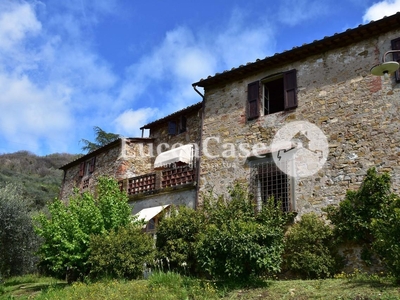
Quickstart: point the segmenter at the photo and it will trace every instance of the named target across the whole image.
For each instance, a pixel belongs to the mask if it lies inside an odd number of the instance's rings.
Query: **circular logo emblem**
[[[293,177],[307,177],[313,175],[322,168],[326,161],[329,152],[329,148],[326,135],[315,125],[306,121],[296,121],[288,124],[279,129],[275,136],[271,145],[271,151],[275,164],[285,173]]]

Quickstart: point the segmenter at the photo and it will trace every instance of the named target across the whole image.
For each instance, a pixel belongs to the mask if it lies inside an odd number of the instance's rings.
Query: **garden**
[[[310,213],[297,218],[294,213],[282,213],[278,200],[270,198],[258,212],[252,198],[240,184],[233,185],[227,197],[210,194],[204,196],[204,204],[196,211],[183,206],[173,209],[168,217],[162,218],[157,229],[157,241],[142,231],[143,223],[132,217],[126,194],[120,192],[117,182],[109,178],[100,178],[96,195],[76,192],[67,205],[56,199],[39,214],[32,215],[26,207],[18,190],[9,185],[0,189],[0,263],[0,299],[265,299],[400,299],[400,197],[391,191],[390,176],[371,167],[358,191],[349,191],[339,205],[326,207],[322,216]],[[348,259],[341,249],[350,243],[363,249],[359,258],[364,268],[345,272]]]

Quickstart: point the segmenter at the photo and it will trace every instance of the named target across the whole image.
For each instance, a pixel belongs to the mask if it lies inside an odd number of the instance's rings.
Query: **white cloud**
[[[230,20],[225,29],[218,33],[215,38],[215,42],[212,46],[213,52],[218,55],[214,59],[222,61],[224,70],[244,64],[248,62],[253,62],[258,58],[264,58],[267,54],[271,52],[275,45],[274,33],[271,25],[267,19],[249,21],[252,16],[248,16],[242,11],[235,9],[232,13]]]
[[[0,140],[27,150],[39,153],[45,149],[52,149],[52,151],[67,151],[77,138],[84,138],[91,129],[109,117],[113,89],[118,79],[107,62],[93,50],[91,38],[85,31],[82,21],[66,8],[56,13],[42,2],[10,1],[0,2]],[[105,14],[109,7],[105,5],[99,8],[90,10],[90,14],[94,15],[93,11]],[[64,20],[74,20],[73,26]]]
[[[0,49],[7,50],[11,50],[18,43],[24,39],[28,35],[34,35],[40,32],[41,28],[41,24],[36,18],[33,8],[29,4],[25,3],[19,5],[15,3],[7,1],[0,5]]]
[[[129,102],[133,104],[142,105],[136,100],[142,97],[147,97],[151,104],[159,106],[161,101],[163,105],[164,115],[185,107],[202,100],[198,94],[194,92],[191,84],[218,72],[236,67],[246,62],[253,62],[258,58],[263,58],[266,54],[271,53],[275,43],[273,32],[266,19],[249,22],[252,17],[238,10],[234,10],[229,21],[217,28],[205,28],[195,33],[187,27],[181,26],[167,32],[161,44],[149,50],[149,54],[143,57],[136,63],[127,68],[126,79],[121,89],[119,97],[119,103]],[[147,90],[152,92],[146,95]]]
[[[280,7],[278,12],[279,18],[277,18],[281,23],[289,25],[294,26],[300,23],[309,19],[323,15],[329,12],[329,5],[328,1],[312,0],[281,0],[280,3]]]
[[[66,143],[67,139],[67,134],[62,134],[67,132],[72,124],[71,118],[68,107],[69,95],[68,88],[61,86],[46,87],[45,89],[39,89],[25,76],[19,78],[13,77],[8,77],[0,73],[0,130],[3,137],[11,143],[17,143],[21,142],[25,143],[27,147],[23,149],[34,151],[38,151],[39,140],[48,138],[49,136],[58,137],[54,140],[47,140],[47,146],[52,148],[56,145],[61,145]]]
[[[157,108],[152,108],[146,107],[148,108],[142,108],[135,110],[130,109],[125,111],[117,117],[114,121],[115,127],[117,132],[122,135],[128,137],[137,137],[141,136],[141,132],[139,128],[147,123],[151,120],[154,120],[156,115],[157,117],[160,113]]]
[[[383,17],[392,15],[400,11],[400,0],[387,0],[376,3],[367,9],[363,17],[363,22],[367,22],[373,20],[377,20],[383,18]]]

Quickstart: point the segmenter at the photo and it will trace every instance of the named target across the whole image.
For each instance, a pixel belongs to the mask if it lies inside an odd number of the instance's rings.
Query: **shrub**
[[[381,217],[372,220],[372,232],[375,238],[373,245],[373,249],[378,253],[387,269],[394,275],[398,282],[400,282],[400,197],[392,194],[390,204],[382,206]]]
[[[332,228],[328,225],[314,213],[310,213],[302,216],[301,220],[290,228],[285,238],[285,244],[284,265],[288,270],[301,277],[309,279],[332,277],[340,268],[340,259],[335,244],[333,232]]]
[[[283,250],[283,243],[284,225],[287,219],[272,197],[264,206],[261,212],[257,214],[254,202],[241,186],[235,185],[230,191],[230,199],[226,200],[222,197],[215,199],[210,198],[206,200],[204,207],[202,211],[205,218],[205,224],[197,239],[196,250],[196,256],[199,264],[210,277],[217,278],[247,278],[252,275],[260,275],[266,273],[274,273],[280,271],[281,257]]]
[[[381,217],[382,208],[390,202],[391,195],[390,190],[390,176],[388,173],[378,174],[375,168],[372,168],[367,171],[367,175],[358,191],[347,191],[345,199],[340,203],[338,207],[331,205],[326,208],[327,215],[334,226],[334,232],[337,238],[342,241],[353,241],[363,246],[363,258],[366,263],[370,263],[370,256],[372,243],[374,242],[375,238],[372,232],[372,219]]]
[[[143,270],[143,264],[153,262],[155,253],[153,237],[143,232],[139,226],[133,224],[122,227],[117,230],[112,230],[107,234],[92,235],[90,241],[90,248],[91,252],[89,258],[89,263],[91,266],[91,275],[98,278],[105,277],[135,279],[141,277]]]
[[[167,218],[162,218],[157,229],[157,237],[156,244],[158,252],[158,261],[164,260],[170,268],[177,272],[184,273],[188,272],[194,274],[196,267],[196,260],[194,251],[197,234],[201,231],[202,221],[202,217],[200,212],[184,206],[180,206],[177,210],[171,208],[171,215]]]
[[[88,260],[90,252],[89,243],[91,234],[100,234],[127,224],[130,220],[130,208],[126,194],[120,191],[117,182],[111,178],[99,178],[98,187],[98,197],[94,198],[90,193],[76,194],[70,198],[68,205],[57,199],[48,206],[50,214],[49,219],[45,214],[41,214],[36,218],[37,224],[35,229],[38,235],[44,239],[44,242],[39,250],[41,260],[40,264],[47,273],[63,278],[68,274],[68,279],[72,281],[89,273],[90,267]]]

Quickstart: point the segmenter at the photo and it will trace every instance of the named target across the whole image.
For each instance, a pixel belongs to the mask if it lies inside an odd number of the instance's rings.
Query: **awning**
[[[193,147],[192,143],[187,145],[182,146],[163,152],[156,157],[154,165],[154,169],[159,169],[167,167],[171,164],[180,162],[181,163],[189,164],[192,162],[193,156]]]
[[[138,217],[138,220],[144,220],[146,223],[159,214],[165,209],[169,207],[171,205],[169,204],[166,205],[153,207],[143,209],[136,214],[134,215]]]

